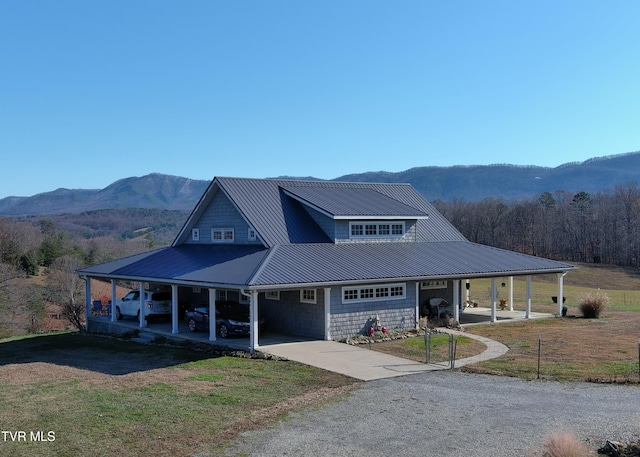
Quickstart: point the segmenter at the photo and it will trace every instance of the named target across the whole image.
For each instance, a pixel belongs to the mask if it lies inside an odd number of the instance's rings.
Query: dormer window
[[[212,228],[212,242],[217,243],[234,243],[234,230],[231,228]]]
[[[361,238],[379,238],[402,237],[405,233],[405,226],[404,222],[350,222],[350,238],[354,239]]]

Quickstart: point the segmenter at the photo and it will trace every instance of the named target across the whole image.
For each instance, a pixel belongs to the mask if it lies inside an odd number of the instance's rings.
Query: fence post
[[[425,356],[426,360],[425,363],[428,364],[430,363],[430,333],[428,329],[427,331],[426,329],[424,338],[425,340]]]
[[[539,335],[538,344],[538,351],[537,370],[537,379],[540,379],[540,367],[541,349],[541,334]]]

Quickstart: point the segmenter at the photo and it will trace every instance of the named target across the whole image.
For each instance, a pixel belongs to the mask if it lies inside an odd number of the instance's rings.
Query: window
[[[218,290],[218,299],[221,301],[227,301],[228,299],[228,297],[227,290]]]
[[[212,228],[212,241],[218,243],[230,243],[234,241],[234,230],[230,228]]]
[[[365,286],[359,288],[349,287],[342,288],[343,303],[380,300],[389,300],[402,299],[406,298],[406,284],[384,284],[373,287]]]
[[[256,241],[257,237],[256,231],[254,229],[250,228],[248,230],[248,240],[251,241]]]
[[[302,289],[300,292],[300,301],[303,303],[316,303],[316,289]]]
[[[193,228],[192,231],[192,241],[199,241],[200,237],[200,233],[198,228]]]
[[[382,238],[384,237],[389,238],[394,237],[396,238],[404,236],[405,232],[405,226],[404,222],[398,223],[374,222],[369,223],[351,222],[350,225],[350,238]]]
[[[280,291],[266,291],[265,294],[265,298],[271,300],[280,300]]]
[[[358,300],[358,289],[343,289],[343,302]]]

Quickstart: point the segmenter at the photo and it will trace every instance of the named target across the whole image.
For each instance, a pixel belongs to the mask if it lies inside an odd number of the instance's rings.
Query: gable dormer
[[[284,193],[304,206],[307,211],[334,242],[416,241],[415,228],[417,220],[429,218],[426,213],[370,188],[357,187],[329,186],[317,186],[311,187],[289,186],[283,188]]]

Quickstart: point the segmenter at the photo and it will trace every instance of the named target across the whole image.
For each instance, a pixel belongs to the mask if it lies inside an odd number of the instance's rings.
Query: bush
[[[596,454],[583,443],[577,439],[574,435],[568,432],[559,432],[550,436],[550,438],[544,443],[544,457],[584,457]]]
[[[579,308],[585,318],[598,318],[605,307],[609,302],[609,296],[602,292],[598,290],[599,291],[592,292],[583,297],[580,303]]]

